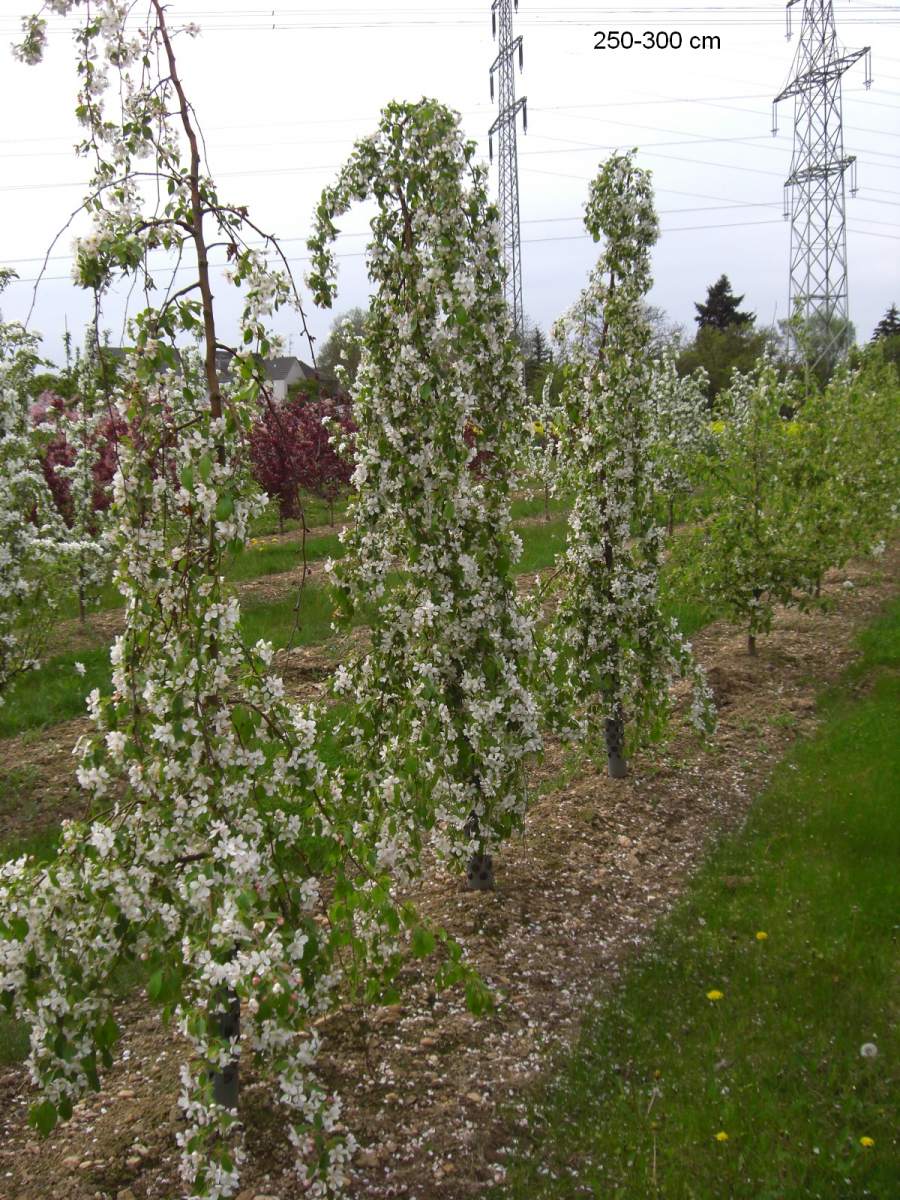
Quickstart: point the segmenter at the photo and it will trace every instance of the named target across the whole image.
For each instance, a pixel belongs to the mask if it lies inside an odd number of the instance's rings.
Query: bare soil
[[[816,729],[815,693],[838,678],[854,657],[853,637],[895,593],[900,546],[879,562],[859,562],[832,574],[824,590],[834,610],[806,615],[783,611],[754,659],[747,656],[744,634],[720,622],[705,628],[693,641],[715,691],[720,725],[709,750],[685,733],[634,760],[629,778],[613,782],[583,758],[554,744],[532,774],[534,800],[523,830],[497,857],[494,893],[468,893],[458,879],[438,871],[412,896],[422,911],[456,937],[498,996],[497,1012],[473,1019],[455,993],[434,997],[425,966],[410,967],[402,1004],[372,1011],[344,1009],[324,1023],[322,1066],[329,1084],[345,1099],[345,1121],[363,1147],[355,1158],[349,1195],[355,1200],[465,1200],[504,1176],[504,1152],[528,1091],[577,1032],[585,1007],[615,980],[717,839],[739,826],[781,755],[793,740]],[[123,1041],[102,1093],[79,1104],[71,1121],[42,1142],[25,1124],[34,1093],[21,1066],[0,1073],[0,1200],[168,1200],[183,1193],[177,1174],[177,1072],[186,1048],[138,995],[122,1004]],[[269,1107],[266,1091],[247,1074],[241,1102],[250,1155],[239,1200],[299,1200],[304,1191],[291,1176],[289,1147],[278,1112]],[[320,688],[330,662],[308,650],[296,664],[295,688]],[[727,878],[722,887],[748,886],[753,880]]]

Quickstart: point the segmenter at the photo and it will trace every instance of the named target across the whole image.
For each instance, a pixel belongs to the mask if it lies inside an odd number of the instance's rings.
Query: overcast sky
[[[778,137],[771,137],[771,99],[787,83],[798,38],[785,41],[784,4],[729,1],[691,6],[648,0],[635,7],[521,1],[514,31],[524,36],[525,68],[515,86],[528,99],[529,133],[518,138],[526,315],[545,329],[575,298],[597,251],[580,224],[588,180],[611,150],[639,147],[639,162],[652,170],[663,232],[655,252],[653,302],[693,330],[694,303],[723,271],[765,325],[787,314],[789,227],[782,219],[782,182],[790,168],[793,110],[783,104]],[[281,236],[301,278],[309,221],[320,189],[332,179],[356,138],[372,130],[384,102],[430,95],[460,111],[466,132],[487,152],[487,129],[495,115],[488,93],[488,68],[497,51],[491,37],[490,0],[401,0],[397,3],[294,0],[286,7],[254,7],[254,0],[172,0],[170,20],[200,23],[203,35],[181,45],[181,73],[204,128],[212,169],[224,200],[248,205],[255,222]],[[21,277],[2,297],[3,317],[25,319],[43,254],[82,197],[87,170],[71,151],[77,135],[71,23],[52,16],[49,50],[42,66],[24,67],[5,50],[0,61],[0,265],[13,265]],[[847,49],[872,44],[874,87],[866,92],[862,62],[844,78],[845,149],[858,157],[859,195],[847,201],[850,308],[860,339],[866,339],[890,302],[900,302],[900,9],[895,3],[835,0],[838,34]],[[50,357],[58,359],[65,322],[79,341],[90,300],[69,282],[72,232],[84,227],[78,219],[53,250],[31,320]],[[362,208],[344,218],[337,311],[366,301],[365,212]],[[680,50],[594,50],[597,29],[679,31],[685,43]],[[0,40],[9,45],[24,11],[21,0],[0,0]],[[119,342],[125,299],[111,297],[105,323]],[[334,317],[308,305],[312,331],[324,336]],[[718,36],[721,49],[689,49],[690,35]],[[304,349],[289,317],[277,322],[302,357]],[[226,338],[234,333],[234,310],[222,285]]]

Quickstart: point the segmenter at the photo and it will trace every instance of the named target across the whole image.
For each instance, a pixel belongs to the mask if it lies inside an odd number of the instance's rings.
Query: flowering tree
[[[679,497],[689,493],[695,484],[698,468],[709,440],[709,405],[706,394],[709,379],[702,367],[689,376],[678,376],[673,349],[669,345],[653,368],[650,394],[655,452],[658,466],[657,481],[665,499],[667,514],[667,529],[670,536],[674,528],[675,506]]]
[[[301,448],[303,444],[301,403],[295,399],[282,403],[264,403],[251,431],[249,445],[254,479],[278,508],[279,529],[283,532],[285,520],[301,516],[302,510],[299,495],[304,472]]]
[[[633,742],[660,733],[672,706],[670,686],[675,676],[689,674],[695,691],[690,717],[701,729],[708,729],[711,719],[709,692],[674,621],[666,621],[659,610],[658,578],[663,536],[653,513],[659,481],[656,464],[651,362],[646,354],[651,332],[641,303],[650,286],[650,252],[658,233],[649,178],[628,155],[613,155],[591,185],[584,223],[596,242],[605,239],[603,251],[578,302],[553,330],[563,368],[558,401],[547,400],[543,424],[557,431],[556,482],[573,496],[566,547],[559,569],[564,591],[547,632],[547,649],[558,689],[551,703],[563,696],[562,712],[575,713],[583,737],[591,738],[603,728],[610,776],[621,777],[627,772],[623,740],[629,723]]]
[[[363,354],[355,385],[356,458],[344,560],[331,566],[345,611],[365,602],[372,606],[370,653],[338,674],[337,687],[354,700],[352,761],[363,800],[360,819],[377,825],[380,861],[406,872],[417,870],[424,838],[450,860],[468,859],[471,886],[492,886],[492,850],[521,818],[525,805],[524,756],[540,746],[535,707],[523,677],[531,644],[530,628],[518,611],[511,566],[521,549],[510,520],[511,464],[525,414],[521,370],[503,295],[500,250],[484,170],[474,164],[475,145],[464,140],[455,115],[434,101],[387,105],[376,133],[358,143],[334,186],[324,191],[316,213],[311,284],[318,302],[329,306],[335,297],[334,222],[356,201],[376,201],[367,265],[375,290],[363,334]]]
[[[224,555],[241,550],[260,500],[249,481],[246,443],[263,382],[256,363],[271,349],[265,321],[291,294],[289,281],[248,246],[245,210],[223,204],[202,168],[195,118],[180,79],[164,7],[152,0],[146,23],[134,38],[125,23],[131,8],[111,2],[89,11],[78,35],[82,81],[79,107],[95,162],[95,231],[78,244],[76,278],[102,292],[115,272],[137,270],[155,245],[196,255],[196,278],[133,320],[134,347],[116,406],[127,427],[114,486],[116,580],[125,598],[125,632],[112,646],[112,693],[88,697],[96,733],[84,742],[78,776],[95,812],[91,822],[66,825],[58,857],[43,865],[24,858],[0,868],[0,996],[31,1030],[29,1067],[45,1098],[31,1110],[37,1128],[49,1131],[109,1065],[118,1034],[111,1012],[110,976],[117,962],[138,958],[148,966],[147,996],[175,1018],[193,1053],[183,1072],[183,1173],[192,1197],[230,1196],[237,1190],[243,1154],[236,1074],[242,1049],[269,1076],[295,1150],[297,1174],[311,1197],[339,1191],[354,1140],[337,1129],[341,1103],[315,1078],[316,1017],[349,995],[378,1000],[392,984],[403,952],[424,953],[435,943],[408,908],[397,910],[371,847],[357,835],[339,773],[327,773],[318,756],[315,714],[287,702],[267,644],[243,645],[238,601],[224,586]],[[229,246],[233,281],[243,286],[240,351],[232,351],[233,389],[223,394],[216,369],[217,335],[209,265],[211,236]],[[159,207],[145,212],[136,181],[135,157],[150,157]],[[40,56],[43,25],[29,20],[21,55],[31,61]],[[201,359],[174,353],[174,338],[199,331]],[[439,973],[440,984],[467,976],[454,949]],[[104,63],[120,74],[108,92]],[[477,1006],[480,989],[470,980],[470,1001]],[[54,11],[69,11],[70,0],[54,0]]]
[[[39,657],[55,615],[66,563],[67,537],[41,472],[39,436],[29,417],[29,398],[24,386],[35,361],[37,339],[17,325],[0,324],[0,705],[11,681],[39,665]]]
[[[84,354],[79,357],[73,373],[75,397],[69,402],[51,393],[43,393],[34,409],[54,418],[56,432],[43,457],[44,475],[73,538],[78,541],[80,547],[74,566],[80,618],[84,620],[88,604],[96,601],[111,572],[110,545],[107,537],[113,477],[118,465],[118,441],[123,432],[123,424],[104,388],[103,371],[93,331],[89,331]]]
[[[353,433],[354,427],[346,404],[328,399],[318,401],[299,394],[283,403],[265,403],[251,433],[250,442],[254,476],[262,488],[278,504],[279,522],[282,531],[285,518],[302,516],[301,489],[327,501],[332,524],[334,500],[349,483],[353,470],[353,463],[347,453],[339,453],[335,445],[337,439],[347,440]]]
[[[795,483],[802,439],[800,425],[781,415],[794,410],[799,400],[795,384],[780,380],[773,362],[763,358],[752,376],[734,374],[730,388],[719,397],[724,419],[716,424],[716,448],[709,460],[710,479],[717,498],[709,517],[676,545],[677,573],[701,599],[747,628],[749,654],[756,654],[756,637],[770,629],[776,605],[804,605],[816,587],[813,568],[805,549],[806,537],[800,511],[800,493]]]
[[[852,554],[865,553],[890,530],[897,517],[898,487],[897,445],[900,438],[896,376],[888,364],[873,359],[852,370],[840,365],[826,387],[805,397],[788,429],[792,439],[789,481],[797,496],[798,550],[806,564],[805,572],[812,580],[816,597],[827,569],[843,565]]]
[[[302,405],[301,420],[303,430],[301,460],[301,487],[329,505],[329,523],[334,524],[334,502],[350,483],[355,465],[350,452],[356,428],[347,403],[327,399],[316,401],[311,400]]]

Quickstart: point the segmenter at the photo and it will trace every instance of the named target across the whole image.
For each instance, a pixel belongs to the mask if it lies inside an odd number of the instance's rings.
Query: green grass
[[[0,707],[0,739],[29,730],[39,729],[85,714],[85,697],[95,686],[106,692],[109,686],[108,648],[100,647],[53,656],[10,689],[5,706]],[[242,629],[251,643],[261,638],[272,642],[274,646],[322,644],[330,636],[334,604],[327,585],[311,582],[303,588],[298,626],[294,633],[297,589],[288,589],[283,598],[269,602],[247,599],[242,607]],[[564,517],[519,528],[524,550],[516,570],[524,574],[551,567],[565,545],[566,521]],[[299,543],[275,543],[251,548],[234,558],[227,573],[230,580],[246,580],[291,569],[301,564]],[[689,636],[716,615],[684,597],[668,594],[663,586],[662,596],[664,612],[677,617],[685,636]],[[340,556],[342,548],[335,535],[324,535],[307,542],[307,558],[309,562]],[[84,678],[75,673],[75,662],[82,662],[87,669]],[[361,612],[356,623],[365,622],[366,614]]]
[[[232,583],[244,582],[301,568],[304,554],[299,540],[286,541],[275,541],[260,545],[250,546],[240,553],[230,558],[225,569],[225,577]],[[322,534],[308,539],[306,546],[306,560],[309,564],[342,555],[343,549],[336,534]],[[123,597],[112,582],[104,586],[95,605],[90,606],[89,612],[115,609],[123,606]],[[61,618],[75,619],[79,615],[77,597],[69,596],[62,602],[60,609]]]
[[[329,524],[329,509],[327,503],[309,495],[303,495],[303,505],[307,527],[312,530]],[[279,533],[279,525],[277,505],[271,501],[262,514],[251,522],[250,534],[254,537],[264,536]],[[341,524],[344,520],[347,502],[347,497],[342,497],[334,503],[334,524]],[[300,520],[288,519],[284,523],[284,530],[288,531],[300,528]]]
[[[4,698],[6,703],[0,708],[0,738],[10,737],[28,730],[52,725],[86,713],[85,698],[95,687],[107,692],[110,685],[109,648],[102,647],[57,655],[46,660],[40,668],[21,677],[10,687]],[[78,661],[86,667],[84,676],[79,675],[75,666]]]
[[[590,1013],[575,1051],[561,1063],[555,1081],[529,1106],[528,1131],[511,1158],[506,1184],[490,1193],[493,1200],[564,1200],[585,1197],[683,1200],[776,1200],[891,1198],[900,1195],[900,1156],[896,1118],[900,1016],[897,932],[900,892],[900,603],[860,637],[861,657],[845,679],[821,698],[822,728],[785,757],[743,831],[717,848],[683,900],[612,994]],[[864,1042],[878,1045],[876,1059],[859,1055]],[[860,1145],[861,1136],[875,1139],[871,1150]],[[706,998],[712,989],[724,993],[718,1002]]]
[[[552,566],[560,552],[564,549],[567,524],[566,517],[561,517],[547,522],[525,526],[518,529],[523,545],[522,555],[515,568],[518,573],[527,573],[542,570]]]
[[[232,582],[245,581],[301,568],[303,563],[303,553],[300,541],[276,542],[250,547],[231,559],[225,573],[227,579]],[[343,549],[336,534],[326,534],[307,539],[305,556],[308,564],[342,556]]]

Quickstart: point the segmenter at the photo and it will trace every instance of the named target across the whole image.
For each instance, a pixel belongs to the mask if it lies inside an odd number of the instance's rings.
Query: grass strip
[[[28,730],[46,727],[85,714],[85,696],[94,688],[109,689],[108,647],[54,655],[10,688],[0,709],[0,738],[10,737]],[[264,602],[247,598],[242,607],[242,627],[246,638],[252,643],[261,638],[272,642],[278,649],[290,644],[295,625],[296,589],[289,589],[279,600]],[[309,581],[304,588],[294,645],[322,644],[330,637],[334,605],[327,585]],[[301,565],[300,543],[277,543],[249,549],[231,562],[227,578],[245,580]],[[561,519],[522,528],[524,555],[517,569],[523,572],[539,570],[552,564],[565,539],[565,521]],[[337,556],[341,549],[336,535],[325,535],[307,542],[307,561]],[[75,663],[82,662],[87,670],[83,677],[76,672]],[[269,571],[258,571],[259,563],[268,563]]]
[[[611,997],[598,1003],[585,1022],[579,1042],[547,1089],[532,1100],[503,1185],[490,1193],[492,1200],[564,1200],[568,1198],[790,1200],[811,1197],[892,1197],[900,1194],[900,1140],[896,1123],[899,1032],[897,918],[900,904],[900,602],[860,637],[861,657],[844,679],[819,699],[823,723],[815,736],[796,745],[780,764],[743,830],[720,845]]]
[[[95,687],[107,692],[111,683],[107,646],[52,656],[37,670],[19,680],[10,688],[0,712],[0,738],[7,738],[31,730],[45,728],[85,714],[85,698]],[[249,644],[264,638],[277,648],[322,644],[331,637],[334,605],[328,585],[311,581],[303,588],[299,616],[296,611],[297,591],[289,588],[277,601],[246,599],[242,607],[241,628]],[[523,553],[516,569],[520,573],[536,572],[552,566],[565,544],[566,519],[521,527]],[[668,590],[663,577],[661,596],[665,614],[676,617],[684,634],[688,637],[715,617],[716,613]],[[291,551],[277,544],[267,548],[274,556]],[[328,543],[337,540],[325,535],[318,543]],[[78,673],[76,662],[86,667],[83,676]],[[322,545],[322,557],[328,556],[327,546]],[[366,614],[361,612],[359,620],[364,623]]]

